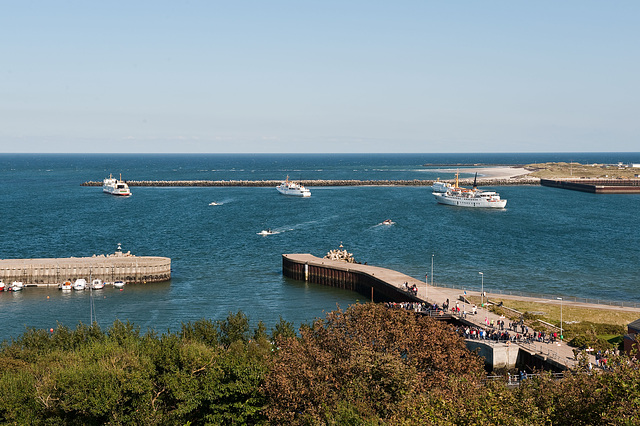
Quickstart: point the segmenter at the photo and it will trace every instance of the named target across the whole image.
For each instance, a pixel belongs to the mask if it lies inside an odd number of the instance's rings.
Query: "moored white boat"
[[[23,282],[17,281],[13,281],[10,287],[9,286],[9,290],[14,291],[19,291],[23,290],[24,286]]]
[[[0,282],[0,292],[4,291],[5,289],[5,285],[3,281],[1,279]]]
[[[127,183],[121,180],[121,174],[120,179],[116,179],[110,174],[109,178],[105,178],[103,182],[103,192],[119,196],[130,196],[131,194],[130,190]]]
[[[60,284],[59,285],[59,289],[62,290],[67,291],[72,289],[73,287],[71,281],[67,280]]]
[[[123,288],[125,284],[125,282],[120,280],[116,281],[115,281],[113,285],[116,288]]]
[[[455,185],[444,193],[434,192],[432,194],[438,203],[448,205],[464,207],[483,208],[505,208],[507,200],[501,199],[499,193],[492,191],[484,191],[477,189],[475,178],[472,189],[459,187],[458,174],[456,176]]]
[[[76,290],[85,290],[86,288],[86,280],[82,278],[78,278],[80,279],[76,279],[73,285],[73,289]]]
[[[90,285],[90,289],[95,290],[103,289],[105,285],[104,286],[104,282],[100,279],[94,279]]]
[[[291,196],[306,197],[310,197],[311,193],[309,189],[305,188],[303,185],[290,181],[289,182],[288,175],[285,181],[284,181],[278,186],[276,188],[280,194]]]

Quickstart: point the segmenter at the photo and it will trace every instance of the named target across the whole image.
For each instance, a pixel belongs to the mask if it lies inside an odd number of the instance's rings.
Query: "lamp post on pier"
[[[562,312],[563,299],[560,297],[556,298],[559,300],[560,300],[561,312],[561,325],[560,340],[563,340],[563,310]]]
[[[485,322],[486,320],[486,310],[484,310],[484,295],[483,284],[484,276],[483,272],[479,272],[479,273],[481,276],[481,306],[483,309],[485,313]]]

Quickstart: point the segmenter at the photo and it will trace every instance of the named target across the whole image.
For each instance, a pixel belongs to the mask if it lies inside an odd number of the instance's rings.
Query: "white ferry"
[[[130,196],[131,194],[130,190],[126,182],[122,181],[120,174],[120,179],[115,179],[110,173],[110,177],[104,179],[103,184],[103,192],[119,196]]]
[[[445,193],[454,186],[447,182],[440,181],[439,177],[433,184],[431,188],[432,188],[433,192],[441,193]]]
[[[458,173],[456,173],[456,178],[455,185],[443,193],[433,192],[433,195],[438,203],[448,205],[465,207],[486,208],[505,208],[507,201],[506,199],[501,199],[499,193],[492,191],[484,191],[477,189],[476,182],[474,178],[474,184],[472,189],[458,187]]]
[[[311,193],[309,189],[305,188],[303,185],[293,182],[289,181],[288,176],[285,181],[284,181],[278,186],[276,188],[281,194],[285,195],[303,197],[310,197]]]

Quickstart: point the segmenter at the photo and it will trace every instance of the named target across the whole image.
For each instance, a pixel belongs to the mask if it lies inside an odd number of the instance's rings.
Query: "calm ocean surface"
[[[281,272],[281,253],[309,253],[321,257],[341,243],[360,262],[394,269],[423,280],[434,256],[434,281],[462,288],[480,288],[479,270],[484,272],[484,288],[640,302],[640,229],[638,222],[640,195],[598,195],[534,186],[496,187],[508,202],[506,210],[461,209],[436,204],[427,187],[313,187],[311,199],[283,197],[273,188],[132,188],[133,196],[123,199],[103,194],[100,187],[80,187],[85,180],[100,181],[111,172],[128,180],[225,179],[350,179],[429,179],[453,177],[422,165],[449,163],[516,164],[549,161],[575,161],[583,163],[640,163],[640,153],[529,154],[263,155],[36,155],[0,154],[0,258],[80,257],[113,252],[118,245],[136,255],[166,256],[172,259],[172,281],[164,283],[129,285],[121,292],[107,287],[96,295],[95,304],[99,324],[107,328],[117,317],[160,332],[179,329],[180,323],[205,318],[224,319],[229,312],[245,311],[254,324],[261,319],[270,329],[280,316],[298,326],[340,306],[344,307],[364,297],[351,292],[285,279]],[[26,327],[49,328],[59,323],[72,327],[90,320],[90,292],[61,293],[56,289],[27,289],[19,293],[0,292],[0,340],[20,335]],[[266,237],[256,234],[267,227],[279,233]],[[391,217],[397,224],[380,227],[379,222]],[[223,205],[209,206],[215,200]]]

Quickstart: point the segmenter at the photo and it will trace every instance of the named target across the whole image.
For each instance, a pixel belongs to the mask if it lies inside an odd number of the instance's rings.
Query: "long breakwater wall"
[[[176,180],[168,181],[162,180],[158,181],[146,180],[133,180],[125,182],[131,187],[277,187],[282,181],[280,180]],[[431,186],[434,180],[296,180],[296,182],[308,187],[337,186]],[[516,179],[478,179],[477,184],[481,186],[533,185],[539,185],[539,178],[518,178]],[[92,181],[88,181],[81,184],[81,186],[102,186],[102,182]],[[474,179],[461,179],[460,184],[470,185]]]
[[[166,281],[171,278],[171,259],[164,257],[137,256],[121,253],[89,257],[71,258],[15,259],[0,259],[0,279],[7,283],[14,281],[21,281],[27,286],[50,286],[57,285],[66,280],[74,281],[79,278],[83,278],[87,280],[99,278],[106,282],[121,281],[140,283]]]

